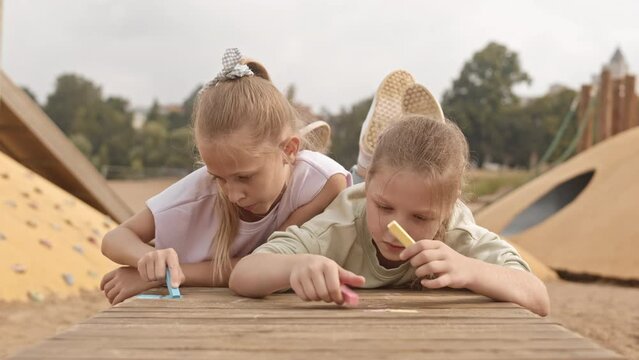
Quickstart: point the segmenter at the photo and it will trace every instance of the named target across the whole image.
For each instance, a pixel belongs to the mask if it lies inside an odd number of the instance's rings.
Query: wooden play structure
[[[554,269],[572,276],[595,276],[630,281],[639,279],[639,227],[636,220],[637,202],[639,196],[639,118],[635,88],[635,76],[628,74],[621,52],[617,51],[594,84],[582,86],[576,110],[579,131],[572,144],[579,153],[565,162],[558,164],[543,174],[478,212],[475,217],[478,223],[504,236],[516,244],[522,246],[542,262]]]
[[[0,151],[0,225],[0,284],[0,301],[40,301],[51,296],[62,298],[72,295],[78,295],[81,290],[96,290],[103,275],[117,265],[101,255],[100,246],[104,234],[117,225],[113,220],[17,162]]]
[[[132,212],[129,208],[108,186],[105,179],[54,123],[28,95],[13,83],[5,73],[0,70],[0,151],[85,202],[99,211],[109,215],[115,220],[120,222],[131,216]]]

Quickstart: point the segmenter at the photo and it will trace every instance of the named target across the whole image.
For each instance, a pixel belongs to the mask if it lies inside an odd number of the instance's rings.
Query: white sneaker
[[[300,129],[300,136],[313,145],[314,150],[322,153],[326,153],[330,147],[331,141],[331,129],[329,124],[323,121],[319,120],[318,121],[314,121],[306,125]]]
[[[402,101],[402,110],[403,114],[414,114],[423,115],[434,120],[444,121],[444,115],[440,104],[428,89],[420,84],[414,84],[405,91]]]
[[[377,143],[378,137],[381,133],[388,125],[402,116],[402,101],[405,91],[415,83],[413,77],[407,71],[401,70],[396,70],[386,76],[378,88],[366,118],[361,129],[359,143],[359,151],[357,163],[357,172],[360,176],[364,177],[371,163],[372,157]]]

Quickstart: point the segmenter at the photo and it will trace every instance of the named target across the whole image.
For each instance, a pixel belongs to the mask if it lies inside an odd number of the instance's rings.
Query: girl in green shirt
[[[457,126],[449,121],[435,121],[420,115],[410,115],[390,126],[379,138],[365,183],[345,189],[324,212],[299,227],[292,226],[281,232],[275,232],[268,241],[238,263],[232,272],[229,287],[242,296],[261,297],[290,287],[302,300],[344,303],[344,297],[340,290],[340,285],[369,288],[400,285],[418,281],[426,288],[465,288],[500,301],[514,302],[542,316],[549,313],[549,298],[544,284],[537,278],[512,246],[495,234],[475,224],[469,211],[458,199],[468,161],[468,146],[465,138]],[[388,231],[387,225],[395,219],[417,242],[405,249]]]

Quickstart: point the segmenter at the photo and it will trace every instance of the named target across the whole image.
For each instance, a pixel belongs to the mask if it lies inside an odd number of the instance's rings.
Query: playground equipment
[[[103,234],[116,226],[113,220],[17,162],[0,152],[0,235],[0,300],[30,300],[39,301],[51,295],[64,298],[70,295],[78,295],[81,289],[92,290],[97,289],[102,276],[117,265],[101,255],[100,246]]]
[[[573,105],[558,133],[559,138],[566,127],[565,123],[573,119],[578,122],[578,130],[569,147],[558,159],[562,162],[575,152],[579,152],[576,156],[555,166],[548,171],[478,212],[475,217],[479,224],[501,234],[524,248],[553,269],[575,274],[592,275],[623,280],[639,279],[639,254],[636,249],[639,230],[636,220],[637,207],[636,202],[639,197],[639,120],[635,87],[635,76],[626,73],[627,67],[612,66],[622,57],[617,50],[610,65],[604,69],[595,84],[582,86],[579,98]],[[547,160],[558,142],[557,137],[542,160]]]
[[[53,122],[28,95],[14,84],[4,72],[0,71],[0,152],[6,154],[24,166],[47,179],[82,200],[96,209],[110,216],[117,221],[122,221],[129,217],[133,214],[126,204],[110,189],[102,176],[77,148],[73,145]]]

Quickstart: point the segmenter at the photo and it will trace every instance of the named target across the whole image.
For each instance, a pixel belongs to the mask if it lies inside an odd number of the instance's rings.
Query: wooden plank
[[[226,289],[184,288],[181,300],[153,300],[131,299],[98,315],[36,346],[16,355],[15,359],[77,359],[81,358],[104,359],[136,358],[141,359],[170,359],[174,358],[197,359],[223,358],[244,359],[312,359],[316,358],[365,359],[547,359],[615,359],[619,356],[547,319],[541,318],[514,304],[494,302],[485,297],[459,290],[412,291],[408,290],[359,290],[361,307],[348,308],[317,302],[303,302],[291,293],[273,295],[265,299],[239,298]]]

